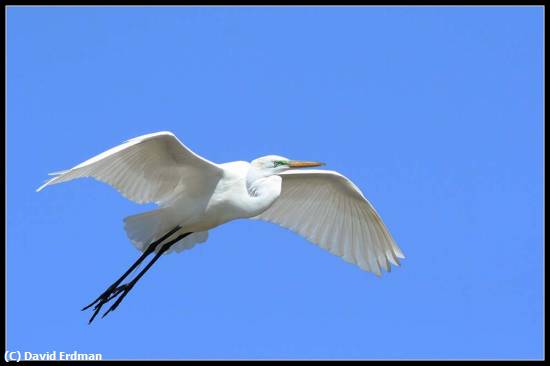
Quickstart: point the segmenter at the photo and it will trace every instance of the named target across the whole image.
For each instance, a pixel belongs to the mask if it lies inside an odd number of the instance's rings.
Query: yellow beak
[[[297,168],[314,167],[321,166],[325,165],[325,163],[319,162],[299,161],[291,160],[290,162],[289,160],[288,166],[292,168]]]

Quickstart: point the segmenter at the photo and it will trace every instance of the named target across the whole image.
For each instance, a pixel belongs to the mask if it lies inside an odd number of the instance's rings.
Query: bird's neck
[[[258,211],[258,214],[270,207],[279,196],[281,192],[282,178],[277,175],[264,176],[259,172],[251,168],[247,176],[246,187],[250,197],[250,203],[254,211]]]

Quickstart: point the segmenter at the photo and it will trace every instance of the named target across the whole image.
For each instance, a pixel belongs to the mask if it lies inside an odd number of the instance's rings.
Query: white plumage
[[[222,171],[217,165],[195,154],[184,145],[171,132],[159,132],[133,138],[120,145],[106,151],[68,170],[50,174],[57,175],[36,190],[39,191],[49,185],[65,182],[79,177],[92,177],[113,186],[125,197],[137,203],[161,203],[169,200],[175,192],[191,191],[200,188],[202,184],[212,184],[221,177]]]
[[[380,275],[382,268],[390,272],[390,263],[397,265],[404,255],[394,241],[375,209],[356,186],[349,179],[334,171],[310,170],[308,171],[291,171],[283,172],[282,193],[272,206],[255,218],[273,222],[294,231],[314,243],[349,262],[357,265],[364,270]]]
[[[158,209],[125,218],[124,226],[129,238],[139,250],[144,251],[150,242],[160,237],[178,224],[182,228],[170,237],[189,232],[193,233],[173,245],[168,252],[185,250],[207,239],[209,229],[238,218],[250,218],[270,221],[294,231],[307,239],[367,271],[380,275],[382,269],[390,272],[390,264],[398,265],[403,255],[376,211],[355,184],[338,172],[321,170],[298,171],[293,168],[318,166],[322,163],[300,162],[273,155],[260,158],[250,163],[242,161],[222,164],[213,163],[192,152],[170,132],[160,132],[137,137],[102,153],[68,170],[59,172],[38,189],[82,177],[91,177],[111,185],[127,198],[138,203],[154,202],[159,205]]]

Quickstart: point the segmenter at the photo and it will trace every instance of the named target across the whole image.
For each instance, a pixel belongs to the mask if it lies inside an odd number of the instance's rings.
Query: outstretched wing
[[[270,208],[254,218],[275,223],[296,232],[309,240],[336,255],[341,256],[347,261],[355,264],[364,270],[381,275],[382,268],[389,272],[391,263],[399,266],[399,258],[405,258],[374,208],[357,187],[348,179],[335,171],[315,170],[306,171],[287,171],[281,174],[282,180],[282,188],[281,195]]]
[[[37,189],[38,192],[48,185],[60,183],[83,177],[92,177],[113,186],[125,197],[138,203],[147,203],[151,202],[162,203],[185,189],[197,189],[201,190],[216,184],[221,176],[223,170],[215,164],[197,155],[179,141],[174,134],[167,132],[159,132],[141,136],[131,139],[120,145],[110,149],[78,165],[71,169],[52,174],[56,176]]]

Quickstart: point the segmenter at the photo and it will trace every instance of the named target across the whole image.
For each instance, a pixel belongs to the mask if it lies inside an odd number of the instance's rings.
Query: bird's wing
[[[389,272],[391,263],[399,266],[399,258],[405,258],[376,211],[355,184],[344,176],[334,171],[316,170],[288,171],[280,174],[282,178],[282,193],[272,206],[255,218],[275,223],[296,232],[309,240],[336,255],[341,256],[347,261],[355,264],[364,270],[380,275],[382,268]]]
[[[222,173],[222,169],[215,164],[197,155],[179,141],[174,134],[167,132],[159,132],[141,136],[131,139],[120,145],[110,149],[66,171],[52,173],[56,176],[37,189],[38,192],[48,185],[60,183],[83,177],[92,177],[113,186],[125,197],[138,203],[147,203],[152,202],[161,203],[184,189],[204,189],[218,181]]]

